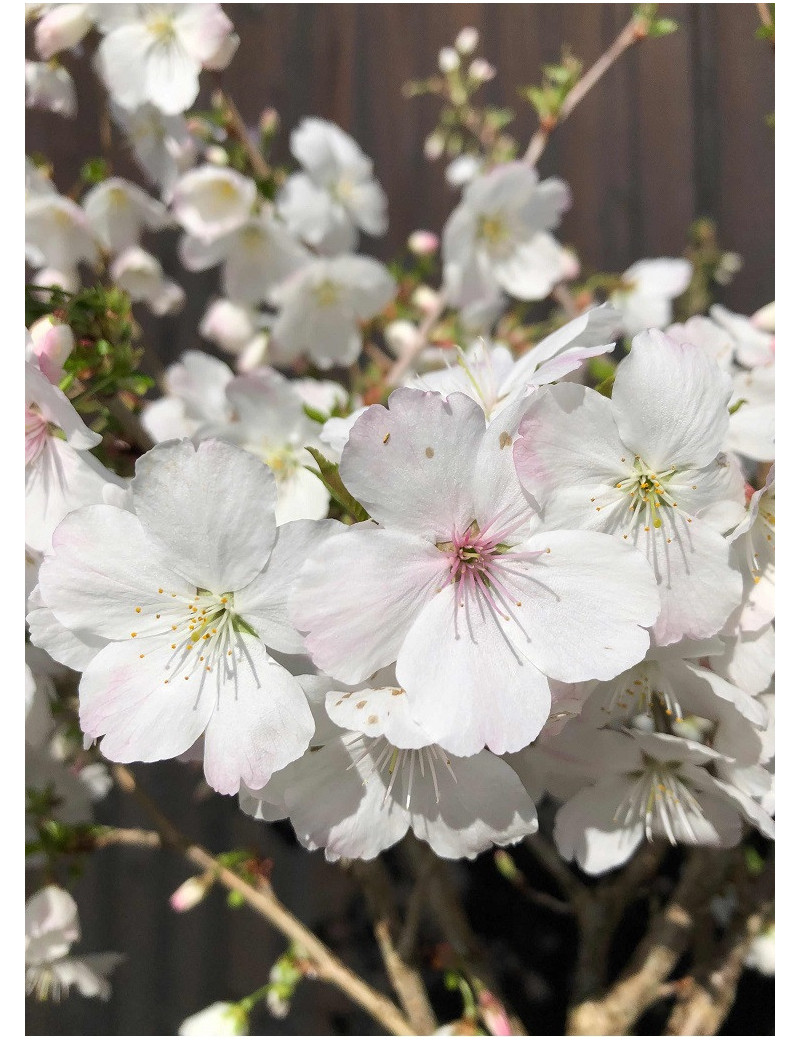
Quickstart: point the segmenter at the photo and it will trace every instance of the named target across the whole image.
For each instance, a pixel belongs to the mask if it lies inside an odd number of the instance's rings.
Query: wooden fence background
[[[774,57],[768,44],[754,36],[758,21],[755,4],[663,4],[663,13],[679,20],[681,30],[669,38],[646,42],[623,57],[552,139],[539,168],[543,176],[557,174],[569,183],[575,199],[559,235],[577,248],[587,268],[621,270],[641,257],[681,254],[689,221],[702,214],[715,218],[723,246],[741,253],[745,266],[721,299],[736,310],[749,313],[774,297],[774,148],[766,116],[774,110]],[[436,117],[433,99],[403,100],[402,83],[434,72],[438,50],[468,23],[481,31],[480,50],[499,70],[486,96],[519,112],[511,129],[525,142],[536,126],[533,114],[515,92],[518,85],[538,82],[540,64],[557,58],[564,42],[588,65],[602,52],[631,14],[630,4],[500,4],[225,4],[243,42],[224,80],[251,126],[265,107],[278,108],[286,131],[309,114],[332,119],[352,134],[375,162],[376,172],[390,199],[390,233],[381,241],[364,240],[364,248],[388,259],[417,226],[439,231],[458,198],[442,179],[443,165],[426,162],[420,148]],[[169,913],[165,899],[187,874],[181,863],[168,853],[109,850],[98,854],[77,886],[86,950],[118,949],[127,955],[109,1005],[73,998],[60,1007],[29,1007],[28,1035],[173,1035],[181,1018],[218,999],[237,998],[257,988],[283,945],[246,910],[229,911],[218,894],[185,917]],[[196,779],[175,763],[142,768],[139,775],[192,836],[216,851],[248,843],[275,860],[275,884],[282,897],[309,925],[321,927],[347,958],[369,973],[377,971],[350,880],[320,857],[293,848],[287,832],[242,818],[231,799],[192,800]],[[29,112],[26,149],[51,156],[61,190],[70,188],[85,157],[100,153],[96,114],[100,91],[85,64],[76,71],[80,109],[76,122]],[[330,989],[308,982],[295,1013],[285,1024],[262,1016],[254,1032],[295,1034],[368,1031],[370,1026]],[[216,272],[186,278],[173,255],[174,236],[160,252],[169,274],[181,277],[191,296],[183,316],[145,324],[152,345],[166,362],[200,341],[195,330],[205,301],[216,284]],[[543,1032],[558,1031],[552,945],[529,946],[529,997]],[[145,821],[113,795],[100,807],[100,819],[131,824]],[[522,906],[502,928],[545,934],[536,913]],[[118,151],[113,163],[120,174],[137,176],[127,156]],[[481,864],[456,868],[463,884],[474,884]],[[483,907],[473,899],[470,912],[480,917]],[[744,1031],[763,1032],[754,1021]]]

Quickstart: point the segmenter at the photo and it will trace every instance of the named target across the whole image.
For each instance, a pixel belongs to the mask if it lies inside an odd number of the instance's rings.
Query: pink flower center
[[[517,595],[509,586],[511,577],[524,577],[517,568],[517,564],[535,559],[548,550],[529,552],[520,551],[504,542],[519,526],[519,521],[495,530],[499,517],[495,517],[481,530],[475,520],[465,531],[453,530],[450,541],[437,543],[437,547],[448,555],[448,568],[446,582],[456,584],[456,607],[465,607],[470,600],[477,605],[484,603],[505,620],[510,620],[510,608],[523,606]]]

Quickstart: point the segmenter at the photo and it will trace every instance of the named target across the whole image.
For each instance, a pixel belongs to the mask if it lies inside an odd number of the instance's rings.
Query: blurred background
[[[663,15],[678,20],[680,31],[627,52],[552,137],[539,167],[542,176],[557,175],[570,184],[574,201],[557,234],[580,255],[585,270],[623,271],[638,258],[681,255],[690,222],[702,215],[715,220],[721,247],[741,254],[743,268],[719,297],[731,309],[748,314],[774,297],[774,132],[767,119],[774,110],[774,52],[754,35],[759,23],[755,4],[661,4]],[[267,107],[278,109],[282,123],[275,158],[288,161],[288,134],[304,115],[331,119],[353,135],[370,158],[389,199],[390,231],[383,240],[362,239],[361,250],[387,260],[401,251],[410,232],[423,227],[438,233],[460,197],[443,179],[446,160],[431,163],[423,157],[422,144],[437,122],[436,99],[403,99],[402,83],[434,74],[439,50],[465,25],[474,25],[482,37],[477,51],[498,69],[485,98],[518,113],[509,129],[524,146],[536,126],[535,114],[516,89],[540,81],[540,64],[557,60],[565,43],[589,67],[631,15],[631,4],[497,4],[222,4],[242,41],[223,82],[251,127]],[[83,926],[82,950],[125,953],[108,1005],[72,996],[62,1006],[28,1004],[28,1035],[174,1035],[182,1019],[217,1000],[238,999],[261,986],[285,944],[247,909],[230,909],[219,891],[184,916],[170,911],[167,898],[189,873],[178,856],[144,850],[108,849],[96,853],[74,888]],[[143,785],[189,836],[215,852],[243,846],[274,862],[272,879],[282,900],[376,986],[386,987],[357,884],[340,868],[297,847],[289,825],[259,825],[240,813],[234,800],[215,795],[197,799],[199,776],[181,763],[168,763],[135,770]],[[498,876],[490,853],[471,864],[452,865],[473,924],[485,938],[511,1003],[538,1034],[560,1033],[575,939],[572,923],[522,902]],[[54,164],[56,185],[67,192],[87,158],[102,154],[98,114],[103,91],[85,61],[63,56],[77,85],[79,114],[73,122],[48,113],[27,112],[26,152],[43,152]],[[149,344],[165,364],[201,342],[196,329],[219,272],[188,275],[175,258],[175,235],[160,234],[157,250],[166,272],[187,288],[187,305],[180,315],[158,320],[139,314]],[[279,1021],[258,1010],[252,1032],[259,1035],[354,1034],[374,1031],[371,1023],[331,987],[304,981],[288,1019]],[[768,1035],[773,1032],[771,982],[748,970],[723,1035]],[[148,825],[141,812],[113,792],[98,808],[98,820],[124,826]],[[115,129],[111,156],[115,173],[142,182]],[[459,999],[441,987],[432,994],[443,1021],[460,1013]],[[550,884],[522,849],[514,857],[542,889]],[[629,921],[620,948],[636,937],[636,921]]]

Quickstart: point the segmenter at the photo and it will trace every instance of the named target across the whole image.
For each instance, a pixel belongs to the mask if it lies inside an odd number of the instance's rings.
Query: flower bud
[[[29,328],[33,349],[33,354],[37,361],[40,369],[51,383],[56,384],[62,379],[64,363],[74,348],[75,343],[72,331],[68,325],[57,323],[52,316],[44,316],[37,321]]]
[[[412,304],[426,314],[432,313],[439,305],[439,296],[429,285],[420,285],[413,293],[411,297]]]
[[[399,356],[411,347],[417,337],[417,330],[413,323],[405,320],[397,320],[388,324],[385,329],[384,334],[387,345],[395,356]]]
[[[458,67],[460,63],[460,59],[456,50],[451,47],[445,47],[440,50],[438,57],[438,64],[440,71],[446,74],[455,71]]]
[[[469,26],[461,29],[456,38],[455,43],[455,49],[462,55],[468,55],[474,52],[477,46],[479,39],[479,32],[473,27]]]
[[[423,150],[425,157],[432,161],[440,158],[444,151],[445,145],[445,139],[440,133],[434,132],[427,137],[424,143]]]
[[[276,109],[272,108],[267,108],[262,113],[259,120],[259,129],[262,134],[267,137],[273,137],[277,133],[280,126],[280,118]]]
[[[503,1006],[495,996],[488,989],[484,989],[480,992],[478,1003],[481,1017],[490,1034],[496,1036],[509,1036],[514,1034],[507,1014]]]
[[[484,58],[477,58],[471,62],[468,71],[469,78],[482,83],[491,81],[496,76],[496,68]]]
[[[227,153],[224,148],[219,145],[210,145],[205,151],[204,156],[207,162],[211,163],[218,166],[227,166],[229,161]]]
[[[428,256],[435,253],[439,246],[439,239],[437,235],[430,231],[420,229],[412,233],[409,237],[407,244],[410,251],[419,256]]]
[[[212,873],[207,872],[202,875],[190,877],[180,885],[170,897],[169,901],[172,909],[177,912],[185,912],[195,907],[205,898],[213,883],[214,878]]]

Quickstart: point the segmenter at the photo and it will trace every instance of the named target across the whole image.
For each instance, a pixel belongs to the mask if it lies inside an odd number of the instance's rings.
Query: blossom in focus
[[[374,236],[384,235],[388,226],[386,196],[373,175],[373,164],[350,136],[333,123],[317,118],[307,118],[292,132],[290,146],[293,155],[304,168],[304,172],[292,174],[283,186],[277,202],[278,212],[292,233],[325,254],[350,253],[356,247],[358,229]]]
[[[540,181],[536,172],[520,161],[495,167],[488,173],[475,177],[466,188],[461,202],[448,219],[442,237],[444,280],[449,303],[461,307],[489,295],[498,288],[520,299],[529,300],[545,298],[560,278],[562,264],[561,247],[548,232],[557,226],[570,203],[569,190],[563,182],[555,178]]]
[[[391,395],[388,408],[372,405],[355,423],[342,456],[340,478],[375,521],[346,528],[307,559],[290,602],[294,622],[306,635],[307,652],[322,671],[346,683],[358,683],[395,660],[398,684],[407,692],[412,714],[433,740],[455,755],[474,755],[485,745],[497,754],[518,750],[536,737],[550,714],[549,678],[572,682],[612,676],[644,657],[649,640],[645,628],[654,622],[658,607],[656,585],[643,557],[627,545],[583,531],[555,531],[532,528],[533,511],[515,475],[512,450],[515,429],[506,412],[487,425],[483,410],[463,393],[447,397],[403,387]]]
[[[52,384],[58,384],[63,376],[63,365],[74,348],[74,336],[70,327],[57,321],[50,315],[45,315],[32,324],[26,344],[26,360],[34,362]]]
[[[394,297],[397,286],[386,268],[372,258],[357,256],[342,256],[314,260],[273,290],[269,300],[280,310],[269,341],[270,359],[278,365],[305,355],[321,368],[352,364],[357,358],[362,346],[360,323],[376,316]]]
[[[58,1002],[73,986],[84,996],[108,1000],[111,991],[107,977],[124,958],[118,953],[110,953],[69,956],[69,950],[81,938],[77,906],[68,892],[55,885],[49,885],[39,891],[27,901],[25,909],[25,944],[26,992],[42,1000],[52,999]]]
[[[314,726],[301,686],[267,651],[302,652],[302,641],[287,620],[285,603],[294,567],[325,530],[303,520],[277,530],[274,519],[275,481],[267,468],[252,456],[220,441],[205,441],[196,448],[186,440],[157,446],[138,460],[132,487],[132,509],[102,504],[71,512],[53,535],[53,554],[42,563],[38,586],[42,601],[63,628],[109,641],[86,666],[79,687],[81,728],[88,737],[98,739],[104,755],[114,761],[155,761],[180,756],[204,734],[204,765],[207,782],[221,793],[236,793],[241,780],[256,788],[307,748]]]
[[[514,449],[520,481],[541,506],[547,526],[600,530],[638,547],[649,559],[660,589],[662,608],[653,633],[657,642],[667,645],[685,637],[703,638],[716,634],[740,601],[742,577],[730,560],[730,548],[723,535],[738,523],[744,511],[744,481],[735,460],[719,453],[727,432],[730,382],[714,361],[690,345],[678,343],[656,330],[637,335],[629,355],[618,365],[611,400],[586,387],[563,383],[539,391],[520,428],[521,436]]]
[[[211,63],[218,67],[218,56],[232,32],[232,24],[217,3],[188,4],[142,4],[98,5],[96,17],[98,28],[105,35],[97,50],[98,69],[112,98],[124,108],[131,109],[149,102],[168,115],[177,115],[193,105],[199,90],[199,74],[204,64]]]
[[[665,328],[672,319],[672,301],[683,293],[688,287],[692,273],[691,263],[684,259],[659,258],[651,260],[642,260],[635,263],[622,274],[621,279],[624,287],[612,292],[609,302],[622,313],[622,329],[630,337],[649,328]]]
[[[529,395],[538,387],[555,381],[580,367],[585,359],[612,351],[619,315],[613,308],[605,306],[590,309],[541,341],[516,360],[507,347],[501,345],[487,346],[482,340],[466,352],[459,351],[457,363],[410,379],[408,385],[448,395],[453,392],[466,393],[482,406],[488,420]]]
[[[301,843],[308,849],[325,848],[326,859],[354,858],[371,859],[401,839],[409,829],[443,858],[471,858],[495,844],[511,844],[537,829],[536,808],[512,768],[486,749],[465,759],[451,755],[436,745],[413,719],[405,690],[395,686],[376,689],[330,690],[324,704],[338,731],[326,739],[314,738],[315,749],[279,773],[260,791],[241,791],[241,808],[258,818],[271,820],[289,817]]]

